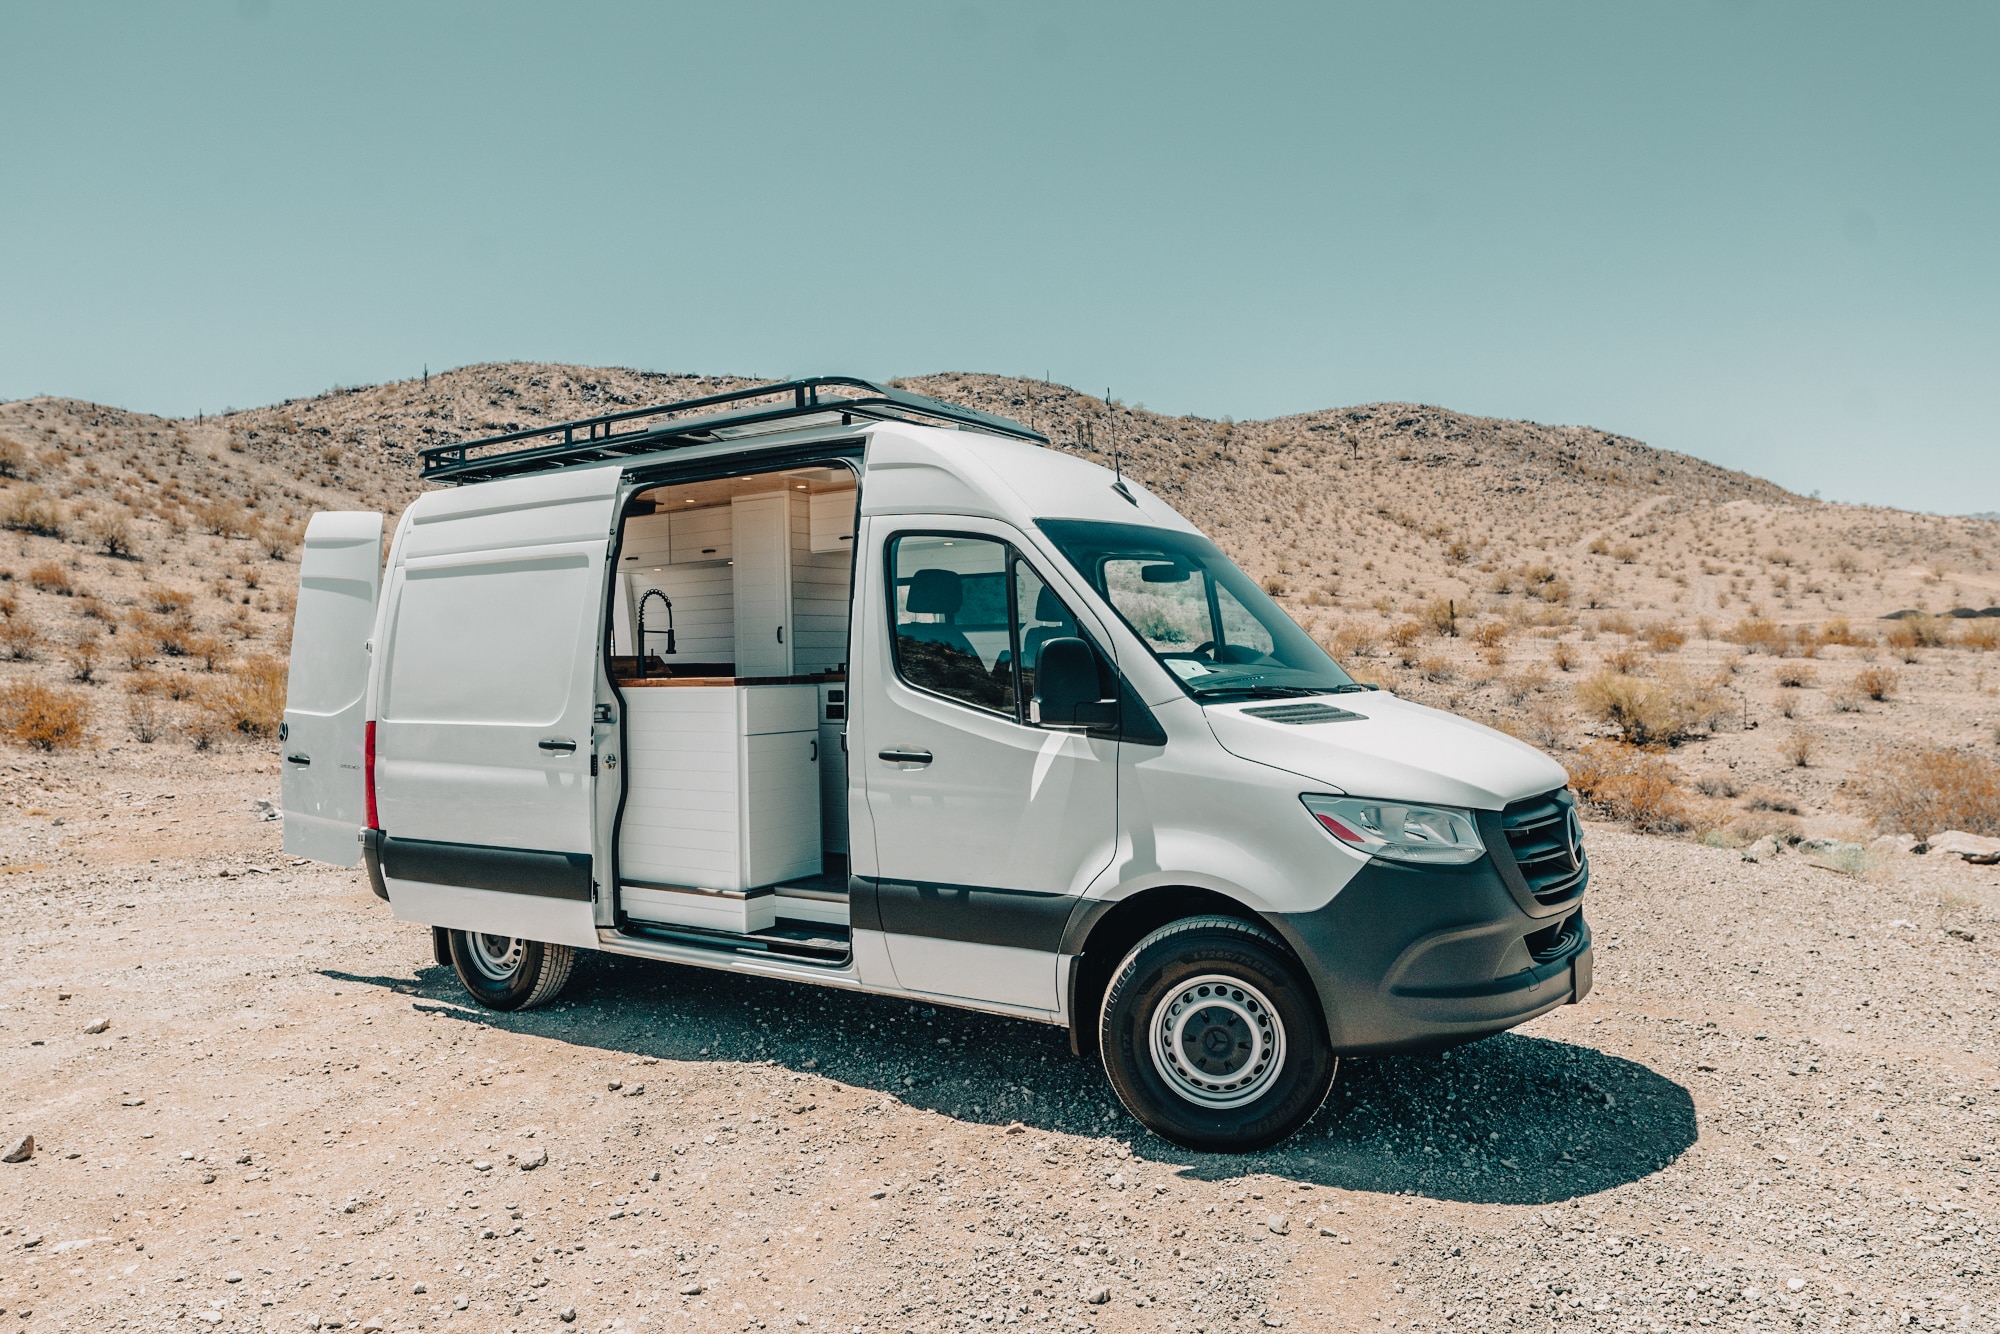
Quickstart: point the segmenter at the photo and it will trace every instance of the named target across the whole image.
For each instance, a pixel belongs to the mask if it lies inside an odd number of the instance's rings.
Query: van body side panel
[[[606,601],[606,554],[618,470],[581,468],[572,474],[514,479],[425,495],[413,505],[389,596],[376,695],[377,791],[384,879],[399,918],[588,947],[596,942],[591,879],[595,779],[593,716]]]
[[[322,512],[311,517],[303,543],[281,749],[281,806],[284,813],[283,846],[286,853],[340,866],[355,866],[360,854],[358,834],[365,820],[364,726],[370,660],[366,645],[375,625],[382,570],[383,515],[372,512]]]

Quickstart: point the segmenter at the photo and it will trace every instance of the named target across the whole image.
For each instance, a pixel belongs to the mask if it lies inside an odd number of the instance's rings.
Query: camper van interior
[[[653,487],[638,494],[627,507],[618,548],[609,668],[624,702],[625,797],[617,834],[620,920],[629,931],[836,963],[849,956],[846,726],[850,615],[857,486],[851,469],[837,464]]]

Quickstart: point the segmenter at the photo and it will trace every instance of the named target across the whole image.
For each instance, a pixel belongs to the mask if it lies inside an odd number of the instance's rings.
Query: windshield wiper
[[[1298,698],[1330,693],[1340,693],[1361,687],[1331,686],[1237,685],[1194,690],[1198,699],[1210,699],[1228,696],[1248,698]]]

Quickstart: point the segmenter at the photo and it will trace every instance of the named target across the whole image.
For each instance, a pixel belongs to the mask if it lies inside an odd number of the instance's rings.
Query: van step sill
[[[708,948],[774,956],[830,966],[844,966],[852,956],[848,930],[829,924],[780,918],[778,926],[766,932],[738,934],[695,927],[653,923],[627,918],[620,933]]]

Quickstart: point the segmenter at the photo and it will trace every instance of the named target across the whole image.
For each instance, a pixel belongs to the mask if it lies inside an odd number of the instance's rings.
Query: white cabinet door
[[[605,560],[617,471],[597,469],[483,484],[419,498],[391,589],[377,714],[377,787],[384,877],[399,918],[568,944],[594,945],[591,766],[595,663],[607,601]]]
[[[786,492],[734,499],[733,572],[735,608],[735,664],[738,677],[788,676],[792,673],[790,546],[789,535],[790,501]]]
[[[281,803],[284,814],[283,847],[287,853],[341,866],[354,866],[359,859],[358,833],[365,819],[364,716],[368,666],[367,640],[374,627],[381,574],[382,514],[370,512],[325,512],[311,517],[303,544],[281,749]]]

